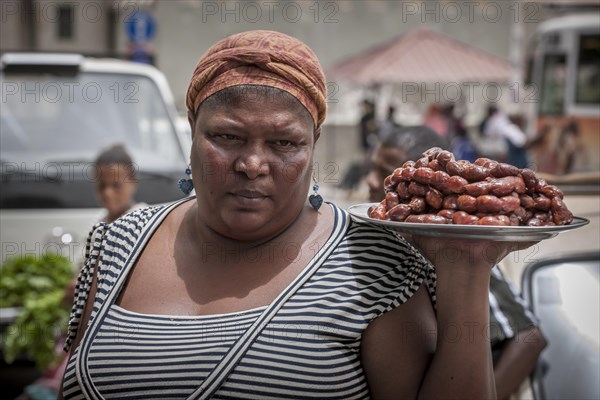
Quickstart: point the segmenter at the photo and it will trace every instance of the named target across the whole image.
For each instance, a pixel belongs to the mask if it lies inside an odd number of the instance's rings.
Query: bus
[[[537,92],[537,102],[533,117],[533,139],[530,150],[538,172],[561,176],[575,175],[592,176],[600,172],[600,13],[595,12],[554,18],[541,23],[537,30],[529,60],[529,81]]]

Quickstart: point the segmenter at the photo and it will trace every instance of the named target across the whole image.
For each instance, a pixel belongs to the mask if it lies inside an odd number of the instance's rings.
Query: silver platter
[[[458,239],[474,239],[496,241],[524,242],[545,240],[554,237],[560,233],[582,227],[586,225],[590,222],[587,218],[575,217],[570,225],[533,227],[525,226],[490,226],[472,225],[438,224],[410,223],[381,220],[370,218],[367,213],[369,207],[379,203],[364,203],[355,205],[349,207],[348,210],[353,216],[360,220],[406,234],[426,236],[443,237],[450,237]]]

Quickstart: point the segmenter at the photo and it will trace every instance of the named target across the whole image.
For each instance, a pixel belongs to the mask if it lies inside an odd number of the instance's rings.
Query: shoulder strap
[[[76,366],[76,375],[82,391],[86,399],[104,399],[93,383],[87,367],[87,359],[91,344],[108,312],[109,307],[116,299],[133,265],[141,252],[160,224],[172,209],[191,198],[184,198],[169,205],[152,210],[149,219],[140,224],[139,231],[134,234],[128,233],[135,238],[131,246],[127,248],[125,262],[121,262],[118,257],[110,257],[109,252],[114,256],[124,239],[115,236],[112,248],[108,250],[104,247],[108,245],[108,238],[99,249],[98,259],[96,264],[99,271],[105,269],[102,274],[98,276],[98,292],[94,304],[95,317],[91,319],[87,329],[81,341]],[[100,282],[110,275],[117,276],[109,282]],[[128,218],[138,218],[142,221],[142,216],[131,214]],[[104,262],[111,265],[100,265]]]

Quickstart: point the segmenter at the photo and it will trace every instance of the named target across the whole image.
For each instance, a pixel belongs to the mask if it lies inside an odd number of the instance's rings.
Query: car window
[[[63,76],[36,74],[13,74],[0,76],[2,91],[2,106],[0,110],[0,153],[3,190],[0,196],[1,208],[27,208],[98,207],[94,194],[95,170],[92,163],[100,152],[115,144],[123,144],[131,155],[140,178],[137,200],[152,203],[170,201],[181,197],[176,182],[185,165],[185,160],[176,135],[174,124],[169,115],[158,87],[152,80],[145,76],[105,73],[81,73],[76,76]]]
[[[65,77],[34,75],[11,75],[2,79],[3,95],[2,107],[0,112],[2,132],[0,146],[0,155],[3,160],[35,161],[78,160],[93,160],[98,152],[116,142],[123,143],[133,154],[140,169],[155,169],[178,166],[181,158],[181,151],[176,140],[174,129],[157,87],[149,78],[143,76],[83,73],[76,77]]]

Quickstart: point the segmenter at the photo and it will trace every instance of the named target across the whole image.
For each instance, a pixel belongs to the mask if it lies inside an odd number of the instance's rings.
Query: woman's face
[[[133,198],[137,185],[135,181],[131,176],[131,168],[125,165],[117,164],[108,164],[104,165],[100,164],[97,168],[98,175],[96,185],[96,192],[99,200],[102,206],[107,209],[110,218],[117,217],[129,209],[133,202]]]
[[[258,241],[271,238],[285,229],[296,219],[305,204],[311,181],[313,151],[315,142],[313,122],[295,99],[285,93],[275,96],[256,93],[242,100],[225,105],[205,103],[200,108],[192,128],[193,140],[191,158],[192,175],[201,219],[211,229],[222,235],[233,239],[247,241]]]

